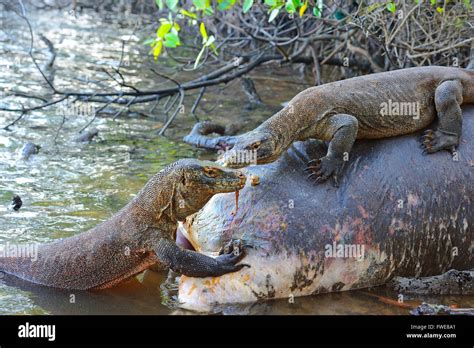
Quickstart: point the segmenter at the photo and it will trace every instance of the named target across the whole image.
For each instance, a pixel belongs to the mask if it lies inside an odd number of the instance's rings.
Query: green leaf
[[[316,6],[318,10],[319,15],[316,17],[322,17],[323,7],[323,0],[317,0]]]
[[[180,41],[178,34],[178,33],[174,28],[170,33],[166,34],[165,37],[164,45],[167,47],[174,48],[180,45],[181,44]]]
[[[204,14],[209,16],[213,14],[214,14],[214,9],[210,6],[208,4],[204,11]]]
[[[181,8],[180,13],[187,17],[194,19],[197,19],[198,18],[196,14],[189,12],[184,9],[182,9]]]
[[[308,4],[307,0],[301,7],[299,13],[299,15],[301,18],[304,14],[307,8]]]
[[[171,29],[173,25],[172,24],[172,23],[167,22],[163,24],[162,24],[157,31],[157,37],[162,39]]]
[[[234,5],[235,4],[235,0],[234,1],[230,0],[219,0],[217,1],[218,5],[217,8],[222,11],[230,9],[230,7]]]
[[[163,1],[164,0],[155,0],[155,2],[160,10],[162,10],[164,6]]]
[[[211,44],[210,47],[213,51],[215,55],[219,55],[218,54],[217,50],[214,44]]]
[[[200,31],[201,35],[203,38],[203,43],[205,43],[208,39],[208,35],[204,24],[203,21],[200,25]]]
[[[170,48],[175,48],[177,47],[176,43],[169,41],[164,41],[163,44],[165,47]]]
[[[444,8],[442,7],[437,7],[436,10],[439,14],[443,14],[444,10]]]
[[[463,0],[463,3],[467,10],[470,11],[471,11],[472,7],[471,2],[471,0]]]
[[[313,10],[313,12],[314,16],[319,17],[321,17],[321,12],[319,8],[318,7],[314,7]]]
[[[434,5],[432,6],[436,5],[436,0],[430,0],[431,5]]]
[[[162,41],[158,41],[153,50],[153,56],[156,61],[159,56],[161,52],[163,44]]]
[[[193,0],[193,4],[195,5],[198,10],[205,10],[207,6],[207,4],[206,0]]]
[[[270,7],[272,7],[276,6],[277,2],[276,0],[266,0],[264,1],[265,5],[266,5]]]
[[[292,0],[288,0],[286,3],[285,8],[287,12],[291,14],[292,13],[296,12],[296,8]]]
[[[178,0],[166,0],[167,7],[171,10],[174,11],[176,10],[176,6],[178,5]]]
[[[393,13],[397,12],[396,11],[396,5],[392,2],[388,2],[386,6],[387,10]]]
[[[255,0],[244,0],[243,9],[243,13],[247,13],[253,5],[254,1]]]
[[[218,4],[217,9],[221,11],[223,11],[229,8],[229,3],[226,1],[218,1]]]
[[[280,8],[275,8],[277,9],[273,9],[270,14],[269,21],[270,22],[272,22],[277,16],[279,14]]]

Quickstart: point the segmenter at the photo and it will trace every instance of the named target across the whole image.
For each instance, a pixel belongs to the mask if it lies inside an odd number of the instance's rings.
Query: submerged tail
[[[23,252],[19,253],[13,248],[3,250],[3,253],[0,257],[0,273],[6,273],[17,277],[23,279],[31,281],[32,280],[30,276],[36,257],[34,255],[24,254]],[[27,250],[24,247],[23,250]]]
[[[58,288],[71,288],[80,289],[76,283],[82,284],[81,279],[85,278],[88,268],[86,254],[81,252],[81,244],[77,237],[76,236],[46,244],[8,244],[0,253],[0,271],[33,283]]]
[[[95,228],[77,235],[45,244],[17,245],[10,245],[8,250],[0,250],[0,271],[33,283],[50,287],[65,289],[85,290],[105,287],[132,276],[144,270],[158,261],[154,253],[141,251],[131,242],[129,252],[125,252],[127,245],[122,239],[118,238],[108,232],[110,225],[102,224]]]

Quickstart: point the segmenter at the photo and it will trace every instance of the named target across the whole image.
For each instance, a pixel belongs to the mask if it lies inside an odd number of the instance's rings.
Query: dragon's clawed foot
[[[228,270],[228,272],[234,272],[239,270],[245,267],[251,267],[247,264],[236,264],[246,256],[246,248],[253,248],[250,244],[245,244],[239,239],[233,239],[223,247],[219,250],[219,255],[216,259],[220,266]]]
[[[231,239],[228,243],[223,246],[219,251],[219,255],[228,254],[233,253],[238,254],[246,248],[252,248],[254,247],[249,244],[244,244],[243,240],[241,239]]]
[[[309,179],[314,178],[316,183],[320,183],[325,181],[332,176],[334,179],[334,183],[337,188],[338,186],[338,177],[340,173],[343,166],[343,161],[335,158],[330,158],[326,156],[316,160],[312,160],[307,163],[308,167],[304,170],[311,173],[308,176]]]
[[[420,147],[423,149],[423,154],[429,154],[437,152],[437,151],[446,150],[453,152],[459,143],[459,138],[457,134],[449,132],[444,131],[439,129],[435,131],[428,129],[423,134],[420,139],[421,143]]]

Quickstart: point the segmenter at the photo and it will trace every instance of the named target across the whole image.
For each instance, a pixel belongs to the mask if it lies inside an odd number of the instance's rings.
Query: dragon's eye
[[[217,176],[218,176],[218,172],[215,168],[209,167],[205,167],[204,166],[203,171],[205,174],[206,175],[213,178]]]
[[[253,149],[257,149],[261,146],[261,142],[259,141],[256,142],[251,145],[252,150]]]

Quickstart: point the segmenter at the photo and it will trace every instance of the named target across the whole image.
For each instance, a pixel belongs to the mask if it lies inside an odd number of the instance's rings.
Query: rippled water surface
[[[137,106],[113,120],[111,116],[117,109],[111,110],[108,116],[100,116],[91,124],[101,132],[91,144],[72,141],[92,118],[87,108],[65,113],[64,104],[29,113],[8,131],[0,130],[0,243],[46,242],[80,233],[107,219],[129,201],[150,177],[166,165],[180,158],[209,156],[179,141],[192,127],[194,120],[188,113],[180,114],[164,138],[156,135],[165,120],[163,109]],[[158,65],[151,60],[142,41],[154,32],[153,26],[132,16],[122,18],[89,12],[73,16],[66,11],[28,13],[36,36],[34,54],[41,66],[48,58],[46,47],[37,34],[43,34],[52,41],[57,51],[54,81],[59,90],[117,90],[104,71],[118,66],[125,40],[122,68],[128,82],[144,90],[167,84],[151,72],[150,66],[181,80],[192,78],[189,74],[175,70],[172,62],[162,59]],[[71,293],[36,286],[19,281],[0,283],[0,314],[130,314],[168,314],[176,311],[163,305],[159,287],[166,277],[165,273],[148,271],[129,282],[105,291],[75,293],[75,300],[71,304]],[[244,100],[238,82],[212,89],[206,95],[197,114],[203,119],[212,117],[215,121],[241,123],[244,129],[252,126],[278,109],[280,103],[287,100],[304,87],[301,76],[280,76],[274,72],[262,70],[254,77],[266,106],[249,112],[242,109]],[[374,293],[394,297],[381,288],[370,293],[358,292],[322,295],[308,298],[297,298],[293,305],[284,300],[240,306],[231,306],[221,309],[226,313],[283,314],[406,314],[407,310],[383,303],[373,297]],[[29,36],[25,22],[12,13],[6,13],[0,33],[0,90],[7,96],[13,91],[34,94],[46,93],[47,87],[28,56]],[[40,152],[27,161],[19,160],[19,149],[29,141],[41,146]],[[18,107],[38,104],[42,101],[8,96],[1,101],[2,106]],[[474,306],[472,298],[445,297],[434,301],[462,306]],[[8,208],[13,195],[21,195],[23,208],[17,213]],[[13,121],[20,114],[0,112],[0,127]],[[189,110],[194,98],[188,97],[185,103]],[[90,81],[102,81],[98,86]]]

